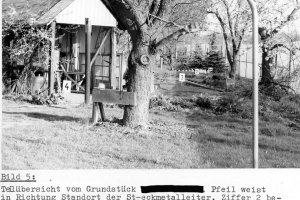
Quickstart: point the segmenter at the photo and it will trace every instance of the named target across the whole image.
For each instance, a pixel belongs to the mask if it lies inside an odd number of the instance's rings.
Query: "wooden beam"
[[[90,64],[91,58],[90,60],[91,54],[91,26],[90,21],[87,17],[85,20],[85,57],[85,75],[86,79],[85,92],[85,104],[88,104],[90,100],[91,80],[91,69]]]
[[[93,90],[92,99],[93,97],[93,102],[97,102],[108,103],[126,105],[136,105],[136,93],[134,92],[126,92],[114,90],[103,90],[95,88]]]
[[[84,88],[71,77],[67,74],[71,74],[69,73],[67,72],[66,71],[62,65],[62,68],[63,72],[68,79],[72,81],[71,82],[80,88],[80,89],[85,90],[85,88]],[[73,74],[72,72],[71,75],[72,74]]]
[[[124,89],[122,88],[123,86],[122,82],[123,78],[123,62],[122,64],[123,60],[123,56],[124,55],[120,54],[120,57],[119,62],[120,60],[119,67],[119,90],[121,91]]]
[[[97,123],[98,121],[100,111],[99,108],[99,103],[98,102],[94,102],[93,104],[92,117],[93,124]]]
[[[99,102],[101,103],[97,102],[93,102],[92,118],[93,124],[96,124],[97,123],[99,118],[99,113],[101,116],[102,121],[106,121],[105,113],[104,111],[104,107],[103,103]]]
[[[104,107],[103,103],[100,102],[99,105],[100,113],[102,121],[106,121],[105,112],[104,111]]]
[[[52,35],[51,40],[51,63],[49,72],[48,77],[49,75],[49,93],[47,94],[52,95],[50,94],[54,93],[54,77],[55,61],[54,63],[55,57],[55,52],[54,54],[55,48],[55,41],[56,27],[56,23],[54,20],[51,24]]]
[[[108,37],[111,30],[108,30],[105,34],[105,35],[102,41],[101,42],[101,43],[94,56],[91,61],[90,66],[92,66],[95,61],[97,56],[101,51],[102,47],[104,43]]]
[[[110,73],[109,71],[110,77],[110,81],[111,89],[116,89],[117,86],[116,81],[116,47],[117,43],[116,39],[115,28],[112,28],[111,31],[111,56]]]

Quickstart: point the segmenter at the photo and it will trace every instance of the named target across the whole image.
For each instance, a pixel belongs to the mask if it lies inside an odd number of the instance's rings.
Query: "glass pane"
[[[120,68],[120,63],[121,65],[120,61],[121,63],[121,56],[119,54],[116,58],[116,68]]]
[[[109,77],[109,67],[103,67],[103,76],[105,76]]]
[[[85,64],[85,54],[80,54],[80,62],[81,64]]]
[[[95,76],[102,76],[102,70],[101,66],[95,66]]]
[[[116,77],[116,85],[117,83],[116,89],[119,90],[119,77]]]
[[[103,56],[103,66],[110,66],[110,57],[108,56]]]
[[[102,59],[100,55],[98,56],[97,56],[95,61],[95,65],[101,65],[102,63]]]

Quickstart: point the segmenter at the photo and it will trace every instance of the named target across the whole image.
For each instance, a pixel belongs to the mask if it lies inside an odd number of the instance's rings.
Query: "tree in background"
[[[275,51],[279,48],[284,48],[290,51],[294,51],[292,46],[288,45],[289,42],[283,36],[280,32],[288,23],[295,19],[300,8],[300,4],[296,1],[272,1],[270,0],[266,1],[260,0],[258,3],[258,10],[260,14],[259,34],[261,38],[262,63],[262,71],[261,84],[268,85],[274,81],[271,72],[274,61],[275,55]]]
[[[279,48],[285,48],[293,50],[286,45],[286,41],[282,39],[280,32],[283,27],[295,18],[299,8],[299,4],[297,0],[284,0],[280,1],[266,0],[256,0],[260,20],[259,23],[259,33],[261,37],[262,68],[262,73],[261,84],[267,85],[273,81],[273,78],[271,74],[271,70],[274,60],[275,50]],[[229,76],[234,78],[236,70],[238,56],[245,34],[250,31],[251,19],[251,11],[246,0],[211,0],[208,13],[213,14],[219,23],[222,31],[226,47],[227,58],[230,66]]]
[[[148,121],[149,103],[151,82],[152,70],[155,64],[155,58],[159,49],[163,46],[185,34],[199,31],[200,27],[196,24],[187,25],[187,22],[195,21],[193,18],[187,19],[181,23],[179,16],[177,21],[174,17],[174,13],[181,12],[183,16],[189,14],[191,11],[191,4],[204,17],[205,12],[200,11],[205,9],[204,5],[205,1],[185,0],[142,0],[138,1],[134,0],[106,0],[105,3],[115,15],[123,27],[129,33],[132,43],[132,48],[128,60],[128,76],[127,83],[129,92],[135,92],[137,95],[137,102],[136,106],[125,106],[124,111],[123,121],[125,125],[133,127],[140,126],[147,126]],[[166,36],[162,36],[162,30],[168,26],[174,27],[172,32]],[[198,24],[202,22],[197,20]]]
[[[222,55],[222,52],[218,51],[217,51],[211,50],[213,51],[208,52],[205,61],[205,65],[207,69],[212,69],[212,73],[215,74],[222,74],[226,72],[227,66],[225,60]]]
[[[225,44],[227,57],[228,62],[230,67],[229,76],[231,78],[235,78],[236,71],[238,62],[238,57],[245,34],[249,30],[251,23],[251,15],[249,7],[246,0],[210,0],[210,5],[207,11],[207,13],[214,15],[218,22],[221,28]]]

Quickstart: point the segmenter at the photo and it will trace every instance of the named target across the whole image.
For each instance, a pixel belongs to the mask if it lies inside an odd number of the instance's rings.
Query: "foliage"
[[[275,101],[279,101],[282,98],[288,95],[289,93],[287,89],[288,88],[282,87],[279,85],[275,83],[277,82],[273,82],[268,85],[266,85],[262,84],[260,87],[260,93],[263,95],[267,96],[271,98]]]
[[[261,20],[259,26],[259,34],[261,38],[262,66],[262,74],[261,83],[265,85],[269,85],[273,80],[274,78],[271,73],[274,65],[275,57],[278,51],[287,50],[294,54],[296,49],[293,43],[293,39],[286,34],[287,30],[283,30],[286,25],[291,21],[296,18],[297,14],[299,11],[299,1],[276,1],[276,2],[269,0],[265,1],[261,0],[258,3],[258,7]],[[273,7],[268,6],[269,2],[273,4]]]
[[[207,97],[202,97],[204,98],[199,97],[198,99],[197,97],[196,104],[196,105],[200,107],[200,108],[209,109],[213,109],[215,106],[215,102],[211,100],[211,99]]]
[[[207,13],[211,14],[217,20],[220,25],[224,40],[225,44],[227,57],[230,68],[230,74],[229,72],[230,77],[234,77],[236,69],[237,61],[237,57],[239,52],[246,32],[249,30],[251,22],[251,13],[248,5],[246,1],[234,0],[209,0],[210,5]]]
[[[204,95],[188,97],[176,97],[156,96],[150,100],[151,109],[156,109],[170,111],[180,111],[184,109],[195,109],[199,108],[205,111],[213,113],[216,115],[220,115],[229,114],[244,119],[252,119],[253,114],[252,107],[252,91],[250,81],[238,81],[236,89],[234,91],[228,92],[216,97],[208,95]],[[259,111],[260,119],[264,121],[277,122],[283,122],[293,125],[295,120],[300,120],[300,95],[292,94],[285,94],[278,100],[279,96],[269,96],[261,91],[259,95]]]
[[[199,54],[192,57],[182,57],[178,59],[179,64],[177,68],[179,70],[189,70],[198,68],[201,69],[206,69],[205,66],[205,60],[201,54],[199,56]]]
[[[166,97],[162,95],[158,95],[160,96],[157,96],[150,98],[149,108],[151,109],[155,109],[171,111],[177,111],[181,109],[181,107],[179,106],[174,105],[171,103],[171,99],[170,97]]]
[[[207,53],[207,56],[205,60],[205,68],[210,69],[212,69],[212,73],[214,74],[218,74],[223,73],[226,71],[227,67],[224,57],[222,56],[222,52],[218,51],[211,51]]]
[[[34,27],[22,18],[20,19],[15,16],[4,16],[2,20],[2,35],[3,43],[2,47],[3,57],[3,72],[4,76],[2,77],[4,85],[11,88],[10,92],[23,93],[28,93],[30,90],[30,83],[35,71],[42,67],[47,70],[49,61],[48,59],[49,49],[50,42],[49,44],[50,31],[43,28]],[[23,66],[23,70],[16,72],[17,65],[19,68]],[[15,73],[15,76],[12,76],[12,73]],[[40,63],[35,65],[34,63]]]

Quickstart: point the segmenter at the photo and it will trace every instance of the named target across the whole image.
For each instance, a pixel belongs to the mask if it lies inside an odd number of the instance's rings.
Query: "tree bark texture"
[[[273,57],[269,56],[269,49],[263,47],[262,50],[262,71],[261,80],[261,84],[266,85],[270,84],[272,81],[271,70],[271,66],[273,62]]]
[[[230,63],[230,68],[229,77],[233,79],[235,79],[236,73],[238,62],[237,57],[238,59],[238,53],[233,53],[231,62]]]
[[[125,106],[123,120],[124,125],[131,127],[138,127],[136,126],[147,127],[149,108],[149,103],[151,87],[151,78],[152,74],[151,70],[151,66],[154,62],[154,57],[150,53],[148,45],[143,43],[143,40],[140,35],[136,36],[136,35],[132,37],[137,42],[133,42],[133,48],[129,56],[128,63],[127,86],[127,92],[136,92],[137,98],[137,104],[134,106]],[[150,61],[149,65],[143,65],[140,61],[141,55],[145,55],[149,57]]]

